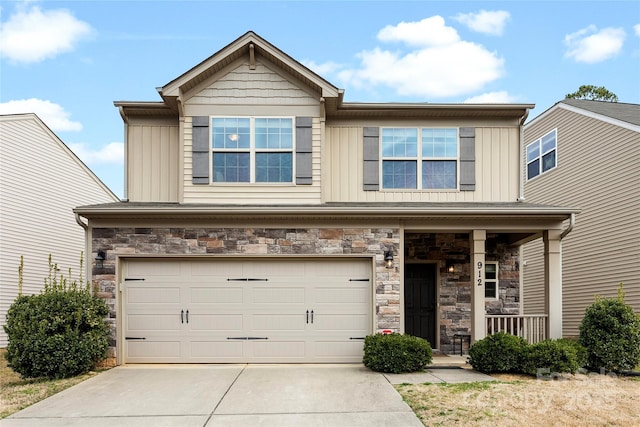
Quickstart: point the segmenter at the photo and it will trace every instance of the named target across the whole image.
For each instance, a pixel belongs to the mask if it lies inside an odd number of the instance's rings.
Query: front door
[[[436,337],[436,264],[405,264],[405,334],[416,336],[426,339],[430,343],[432,348],[439,347],[435,341]]]

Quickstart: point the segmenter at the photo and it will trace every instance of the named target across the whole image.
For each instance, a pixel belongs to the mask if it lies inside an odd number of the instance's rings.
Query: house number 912
[[[483,264],[482,262],[478,262],[477,265],[478,276],[477,279],[477,285],[482,287],[483,283],[482,270]]]

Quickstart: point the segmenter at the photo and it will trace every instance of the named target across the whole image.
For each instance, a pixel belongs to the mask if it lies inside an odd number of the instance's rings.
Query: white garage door
[[[123,272],[125,363],[275,363],[362,362],[363,337],[372,332],[371,262],[367,260],[287,260],[277,259],[195,260],[138,259],[125,261]]]

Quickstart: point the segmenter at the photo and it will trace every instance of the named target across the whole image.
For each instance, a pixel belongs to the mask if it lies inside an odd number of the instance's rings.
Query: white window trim
[[[413,192],[417,191],[440,192],[458,192],[460,188],[460,127],[450,126],[431,127],[429,126],[387,126],[380,127],[379,162],[380,191],[385,192]],[[400,129],[398,128],[417,129],[417,157],[383,157],[383,144],[382,137],[383,129]],[[422,133],[423,129],[456,129],[457,140],[456,157],[422,157]],[[422,161],[456,161],[456,188],[422,188]],[[415,161],[417,170],[416,183],[416,188],[385,188],[383,181],[383,164],[385,160],[388,161]]]
[[[267,185],[288,186],[295,185],[296,175],[296,122],[294,116],[273,116],[275,115],[259,116],[225,115],[219,116],[209,116],[209,123],[211,127],[209,132],[210,166],[209,164],[210,181],[210,185],[223,186],[229,185],[238,186],[258,185],[263,186]],[[268,119],[272,118],[285,119],[291,119],[292,123],[292,148],[288,149],[256,149],[255,144],[255,119],[261,119],[263,118]],[[225,119],[229,118],[234,119],[239,118],[249,118],[250,122],[250,144],[249,148],[245,149],[213,148],[213,138],[212,119]],[[228,153],[246,153],[248,150],[250,158],[250,178],[249,182],[217,182],[213,180],[214,166],[213,155],[215,152]],[[257,152],[280,153],[292,153],[292,174],[291,181],[283,182],[256,182],[255,178],[256,172],[255,156]]]
[[[525,170],[526,180],[529,181],[533,180],[547,173],[552,171],[557,168],[558,164],[558,137],[557,128],[553,129],[525,146]],[[542,159],[546,153],[547,154],[555,149],[555,165],[551,168],[546,171],[542,171]],[[555,132],[555,139],[556,143],[554,149],[543,152],[542,149],[542,139],[551,134]],[[528,148],[535,143],[540,143],[540,155],[535,159],[530,161],[526,158]],[[529,178],[528,175],[528,165],[536,160],[539,160],[539,173],[535,177]]]
[[[486,288],[486,284],[489,283],[495,283],[495,296],[491,297],[486,297],[485,295],[485,300],[490,300],[494,301],[499,299],[499,262],[495,261],[486,261],[485,264],[485,276],[484,280],[485,284],[485,290]],[[496,277],[495,279],[487,279],[486,274],[486,265],[495,265]]]

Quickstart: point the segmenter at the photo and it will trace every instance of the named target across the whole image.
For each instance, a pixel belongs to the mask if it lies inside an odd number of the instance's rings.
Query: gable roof
[[[547,116],[558,109],[562,109],[567,110],[612,124],[634,131],[640,132],[640,104],[585,100],[571,99],[565,99],[558,102],[525,125],[525,128],[542,118]]]

